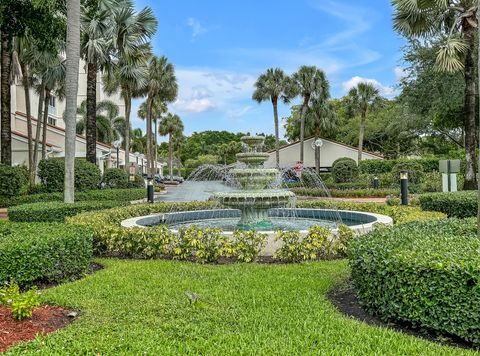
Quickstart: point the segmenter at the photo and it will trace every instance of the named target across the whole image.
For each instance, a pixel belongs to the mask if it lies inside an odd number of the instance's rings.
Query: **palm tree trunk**
[[[300,121],[300,160],[303,164],[304,160],[304,150],[305,122],[308,105],[310,97],[310,94],[305,94],[304,97],[304,101],[302,107]]]
[[[43,122],[42,127],[42,159],[46,159],[46,148],[47,134],[48,114],[48,109],[50,97],[51,95],[49,90],[47,90],[45,95],[44,102]]]
[[[29,177],[29,181],[30,185],[34,185],[35,181],[35,178],[33,166],[33,146],[32,129],[31,106],[30,95],[29,74],[28,67],[23,61],[20,63],[22,74],[22,85],[24,89],[25,101],[27,120],[27,129],[28,151],[28,159]]]
[[[276,161],[276,168],[278,169],[280,166],[279,142],[279,130],[278,109],[278,98],[274,97],[272,97],[272,101],[274,114],[275,137],[275,141]]]
[[[363,112],[361,116],[359,131],[358,146],[358,160],[357,164],[359,164],[362,159],[363,149],[364,134],[365,128],[366,116],[366,112]]]
[[[464,184],[463,188],[466,190],[473,190],[477,188],[476,169],[476,110],[475,101],[476,93],[475,70],[473,54],[475,50],[475,30],[469,25],[464,25],[464,35],[469,45],[465,58],[465,72],[464,74],[466,87],[465,92],[464,110],[465,116],[464,120],[465,132],[466,168]]]
[[[125,123],[126,121],[125,136],[124,138],[125,142],[125,169],[128,170],[129,164],[130,142],[130,126],[131,104],[131,97],[126,95],[124,99],[125,105]]]
[[[152,102],[153,100],[150,96],[147,100],[147,172],[150,179],[153,177],[152,171],[152,118]]]
[[[65,175],[64,198],[64,203],[74,203],[74,169],[75,155],[76,133],[76,118],[78,85],[79,64],[80,56],[80,0],[67,0],[67,34],[66,57],[66,87],[65,130]]]
[[[157,172],[158,151],[157,134],[158,136],[157,128],[157,124],[158,118],[156,118],[154,122],[154,159],[155,175]]]
[[[315,164],[316,174],[319,175],[320,171],[320,147],[317,147],[317,145],[315,145]],[[316,129],[315,136],[315,143],[320,137],[320,132],[317,130]]]
[[[0,158],[0,163],[7,165],[12,165],[11,138],[11,90],[10,83],[11,61],[11,42],[7,33],[2,33],[1,38],[1,77],[0,92],[1,90],[0,98],[1,104],[0,137],[1,142],[0,151],[1,151]]]
[[[96,133],[97,129],[96,120],[96,95],[97,73],[97,65],[94,63],[88,63],[87,68],[87,88],[86,109],[87,113],[86,120],[86,158],[90,163],[96,164]]]
[[[42,117],[44,102],[45,90],[45,86],[43,80],[42,81],[40,91],[38,106],[37,119],[35,138],[33,154],[33,171],[32,175],[33,175],[35,180],[37,167],[38,159],[38,153],[40,138]]]
[[[169,134],[169,168],[170,180],[174,181],[173,180],[173,141],[172,143],[173,139],[171,131]]]

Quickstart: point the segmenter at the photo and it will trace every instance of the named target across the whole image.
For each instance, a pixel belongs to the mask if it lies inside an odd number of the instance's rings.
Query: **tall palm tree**
[[[271,68],[259,76],[255,84],[255,90],[252,96],[253,99],[260,103],[264,101],[270,100],[273,106],[275,134],[276,165],[278,169],[280,163],[279,150],[279,130],[278,107],[278,103],[279,97],[284,103],[288,103],[295,95],[294,88],[290,79],[281,68]]]
[[[165,103],[173,102],[177,98],[178,87],[173,66],[165,56],[157,57],[153,56],[148,63],[148,83],[146,88],[147,100],[147,164],[150,177],[153,177],[153,156],[152,139],[153,135],[152,130],[152,125],[154,114],[155,101],[158,100]]]
[[[309,127],[309,132],[313,133],[316,142],[325,132],[331,132],[337,128],[338,124],[338,118],[334,107],[330,101],[318,100],[314,100],[312,104],[312,108],[307,114],[307,118],[306,120]],[[320,172],[320,147],[315,146],[315,161],[316,173],[319,174]]]
[[[173,153],[174,143],[175,137],[180,137],[182,134],[184,128],[183,123],[179,116],[175,114],[168,113],[167,115],[162,118],[159,124],[159,132],[163,137],[168,135],[169,153],[169,170],[170,178],[173,177]]]
[[[464,184],[464,189],[476,189],[476,125],[475,121],[476,113],[475,102],[476,90],[474,57],[475,47],[475,35],[478,22],[476,16],[478,5],[478,0],[428,0],[422,1],[394,0],[393,4],[395,8],[394,21],[394,28],[403,35],[410,37],[440,39],[440,44],[436,64],[439,69],[450,72],[463,70],[465,82],[464,123],[466,158],[466,168]]]
[[[126,126],[124,117],[119,116],[119,107],[113,102],[109,100],[103,100],[97,103],[96,119],[97,131],[97,137],[100,142],[109,143],[119,138],[120,134],[123,138],[125,135],[125,130]],[[77,109],[77,114],[82,117],[77,121],[76,130],[76,134],[84,134],[85,130],[87,117],[86,116],[86,100],[84,100]]]
[[[146,138],[143,134],[142,130],[139,128],[137,128],[132,130],[131,137],[131,147],[134,152],[145,153],[146,153]]]
[[[158,148],[158,137],[157,135],[158,131],[157,126],[162,114],[166,113],[168,110],[166,103],[163,102],[157,97],[153,105],[152,111],[152,115],[154,127],[154,158],[155,170],[156,168],[158,152],[157,146]],[[143,120],[147,120],[147,102],[142,102],[137,112],[138,117]]]
[[[376,109],[380,104],[381,106],[382,99],[377,88],[372,83],[362,82],[350,90],[346,98],[346,102],[347,110],[351,116],[360,116],[358,144],[358,162],[362,161],[363,147],[363,143],[365,127],[369,112]]]
[[[329,83],[324,72],[315,66],[301,66],[292,76],[293,82],[295,89],[294,91],[302,96],[303,100],[300,116],[300,161],[304,162],[304,149],[305,127],[305,120],[308,108],[312,98],[316,98],[320,100],[325,100],[330,97],[329,87]]]
[[[87,87],[86,98],[87,102],[86,109],[87,113],[86,128],[86,159],[92,163],[96,164],[96,143],[97,139],[96,134],[97,129],[96,120],[96,101],[97,75],[99,70],[102,70],[109,61],[112,53],[112,38],[113,20],[111,14],[115,6],[118,5],[115,0],[100,0],[87,2],[82,6],[81,23],[81,54],[86,63],[87,71]]]
[[[115,8],[113,12],[114,31],[112,37],[116,56],[116,60],[111,63],[104,78],[104,90],[109,94],[120,92],[125,104],[125,113],[126,127],[130,128],[130,120],[132,99],[140,96],[147,83],[146,79],[148,75],[147,66],[147,62],[151,54],[151,48],[148,42],[157,30],[157,21],[151,9],[147,7],[136,13],[132,2],[124,0],[121,5]],[[125,166],[127,170],[129,163],[130,141],[130,129],[126,129],[124,138],[125,147]]]
[[[67,0],[67,34],[66,57],[66,78],[65,91],[66,95],[65,124],[65,170],[64,203],[74,203],[74,167],[76,134],[75,130],[76,124],[76,114],[78,87],[79,61],[80,59],[80,0]]]

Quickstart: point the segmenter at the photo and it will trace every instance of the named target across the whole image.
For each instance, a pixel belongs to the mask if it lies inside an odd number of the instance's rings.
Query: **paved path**
[[[8,220],[8,213],[6,208],[0,208],[0,220]]]

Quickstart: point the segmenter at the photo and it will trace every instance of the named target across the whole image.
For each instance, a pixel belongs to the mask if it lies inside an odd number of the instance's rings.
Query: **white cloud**
[[[393,87],[389,86],[385,86],[383,85],[378,81],[374,79],[359,77],[361,76],[354,76],[349,80],[342,83],[343,88],[347,92],[354,87],[355,87],[360,83],[367,83],[372,84],[379,90],[381,95],[383,96],[390,97],[395,95],[395,90]]]
[[[394,68],[395,77],[397,82],[399,82],[403,79],[408,75],[407,71],[405,68],[399,67],[398,66]]]
[[[173,104],[173,108],[179,111],[197,113],[203,112],[215,109],[220,109],[228,111],[232,104],[250,97],[253,91],[253,86],[256,78],[248,74],[223,71],[211,69],[189,69],[177,69],[176,74],[179,87],[179,91],[178,100]]]
[[[204,27],[201,24],[197,19],[191,17],[187,19],[187,24],[192,30],[192,40],[194,39],[198,36],[202,34],[207,32],[208,30]]]
[[[244,107],[227,110],[227,117],[232,119],[236,119],[242,117],[252,109],[252,106],[246,106]]]

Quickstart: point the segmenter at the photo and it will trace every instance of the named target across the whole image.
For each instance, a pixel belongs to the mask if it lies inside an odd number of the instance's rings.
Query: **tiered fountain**
[[[238,168],[230,170],[230,174],[234,181],[241,189],[229,192],[214,193],[214,198],[218,200],[223,206],[233,209],[240,210],[240,220],[236,227],[243,230],[267,230],[272,229],[273,225],[269,217],[268,211],[273,208],[281,208],[292,207],[295,196],[293,192],[283,189],[275,189],[271,188],[278,179],[279,171],[276,169],[267,169],[263,168],[263,164],[268,158],[270,154],[261,152],[265,138],[262,136],[245,136],[240,139],[245,146],[245,151],[236,155],[238,161],[244,164],[246,168]]]

